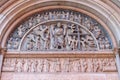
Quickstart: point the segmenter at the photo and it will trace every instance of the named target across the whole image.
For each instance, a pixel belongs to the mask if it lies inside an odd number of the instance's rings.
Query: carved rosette
[[[28,51],[52,51],[73,51],[77,50],[78,51],[90,51],[107,50],[111,50],[112,48],[112,43],[110,38],[106,30],[96,21],[90,17],[86,15],[79,12],[69,10],[59,9],[58,10],[54,9],[56,10],[45,11],[38,13],[35,14],[30,17],[24,22],[17,27],[10,36],[7,42],[7,49],[9,50]]]

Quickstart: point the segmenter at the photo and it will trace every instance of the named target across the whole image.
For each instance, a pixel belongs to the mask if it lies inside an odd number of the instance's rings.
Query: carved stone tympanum
[[[49,51],[53,50],[58,51],[72,51],[76,50],[81,51],[89,51],[106,50],[106,49],[108,50],[112,49],[112,44],[111,40],[109,36],[103,27],[96,21],[90,17],[81,13],[75,11],[60,9],[56,10],[46,11],[39,13],[38,13],[30,17],[29,18],[29,19],[22,23],[23,24],[18,25],[17,29],[13,32],[7,42],[7,46],[8,50],[14,50],[33,51],[44,51],[48,50]]]

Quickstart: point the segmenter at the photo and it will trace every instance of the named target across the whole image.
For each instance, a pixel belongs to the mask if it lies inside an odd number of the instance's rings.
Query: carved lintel
[[[41,72],[46,73],[46,72],[49,73],[59,73],[63,72],[61,73],[78,72],[76,73],[83,72],[116,72],[116,67],[115,58],[5,58],[2,71],[9,72],[7,71],[14,72],[38,72],[43,73]]]

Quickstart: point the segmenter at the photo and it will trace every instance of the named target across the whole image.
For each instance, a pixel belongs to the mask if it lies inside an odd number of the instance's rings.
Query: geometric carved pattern
[[[67,72],[67,73],[72,72],[112,72],[116,71],[116,67],[115,60],[114,58],[6,58],[3,65],[3,69],[1,70],[5,71],[20,72],[35,72],[44,73],[42,72],[52,73]]]
[[[62,51],[76,51],[74,50],[83,51],[91,51],[104,50],[108,50],[112,49],[112,42],[109,36],[103,27],[96,21],[90,17],[84,14],[75,11],[69,10],[59,9],[55,10],[50,10],[41,12],[31,16],[31,17],[24,22],[22,24],[18,25],[17,29],[11,34],[7,42],[7,49],[10,50],[36,51],[42,51],[40,50],[47,51],[45,50],[51,51],[49,50]]]

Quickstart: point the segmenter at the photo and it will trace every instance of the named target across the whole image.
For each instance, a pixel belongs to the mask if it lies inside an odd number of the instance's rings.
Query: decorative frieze
[[[115,60],[114,58],[6,58],[4,61],[3,67],[2,71],[6,71],[9,72],[7,71],[18,72],[27,72],[31,73],[32,72],[49,73],[55,73],[68,72],[66,73],[75,72],[109,72],[107,71],[111,72],[116,71],[116,67]]]

